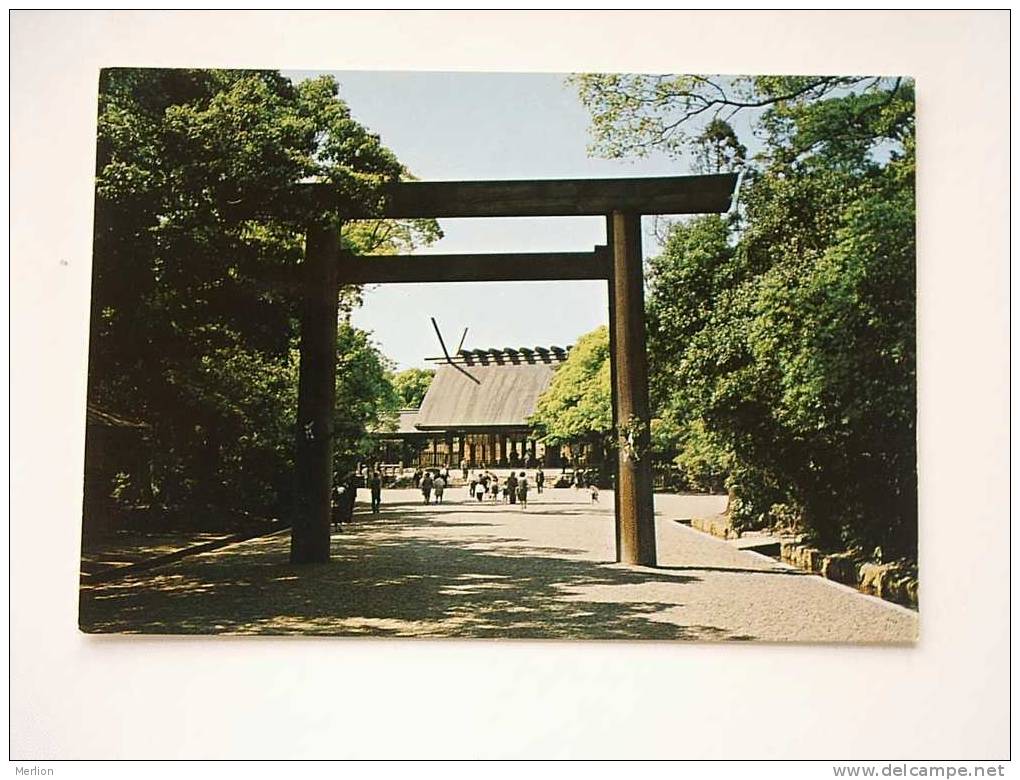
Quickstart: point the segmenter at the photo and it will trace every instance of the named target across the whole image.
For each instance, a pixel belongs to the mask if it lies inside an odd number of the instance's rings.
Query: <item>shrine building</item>
[[[536,440],[528,420],[535,412],[539,398],[551,382],[555,371],[566,359],[570,348],[550,347],[461,350],[449,359],[434,359],[440,364],[419,409],[401,409],[395,430],[375,433],[380,445],[379,458],[386,463],[407,466],[457,466],[464,461],[470,467],[506,467],[541,463],[552,465],[559,462],[558,448],[544,445]]]

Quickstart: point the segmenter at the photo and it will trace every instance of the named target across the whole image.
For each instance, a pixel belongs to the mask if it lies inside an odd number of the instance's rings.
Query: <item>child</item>
[[[590,487],[591,503],[598,503],[599,499],[599,491],[597,486],[593,483]]]

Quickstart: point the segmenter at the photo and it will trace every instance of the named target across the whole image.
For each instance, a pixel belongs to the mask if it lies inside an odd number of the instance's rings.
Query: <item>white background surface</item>
[[[13,759],[104,758],[519,757],[922,759],[1002,759],[1008,757],[1008,572],[1009,16],[1005,13],[851,12],[452,13],[14,12],[11,19],[11,754]],[[919,181],[918,298],[922,616],[921,641],[913,648],[733,645],[669,643],[88,637],[76,629],[97,78],[100,67],[141,65],[351,69],[607,70],[712,73],[883,73],[917,78]]]

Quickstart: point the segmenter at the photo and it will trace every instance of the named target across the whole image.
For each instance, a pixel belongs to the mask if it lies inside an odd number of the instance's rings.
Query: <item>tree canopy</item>
[[[730,124],[739,113],[751,114],[755,132],[769,136],[769,153],[796,154],[819,145],[845,145],[853,139],[867,146],[876,141],[876,131],[883,137],[894,136],[913,126],[913,86],[909,79],[880,77],[772,76],[716,77],[699,75],[585,73],[570,77],[581,101],[591,114],[591,153],[610,158],[645,156],[655,150],[679,157],[705,152],[706,146],[726,150],[736,168],[747,153]]]
[[[393,378],[393,385],[404,408],[419,408],[435,374],[435,369],[410,368],[396,373]]]
[[[564,363],[558,367],[549,386],[539,399],[535,412],[530,422],[542,432],[544,441],[552,445],[585,440],[607,440],[612,431],[612,398],[611,394],[608,327],[602,326],[578,339]]]
[[[881,548],[886,557],[916,555],[914,119],[913,82],[894,78],[635,76],[587,74],[573,80],[592,115],[593,150],[607,156],[642,155],[655,149],[679,156],[690,155],[695,168],[746,170],[737,214],[693,218],[675,223],[648,271],[648,332],[653,402],[676,449],[676,460],[693,482],[707,484],[723,473],[734,495],[733,520],[744,527],[789,521],[829,547]],[[750,158],[731,121],[740,111],[753,112],[747,121],[761,148]]]
[[[294,271],[303,254],[303,226],[318,215],[294,194],[302,181],[327,181],[370,209],[379,185],[408,175],[378,137],[353,120],[334,80],[326,76],[295,84],[273,71],[107,69],[100,79],[89,402],[147,421],[154,429],[154,477],[164,501],[230,501],[262,511],[278,510],[289,488],[296,387],[297,285]],[[337,349],[345,369],[338,372],[338,456],[350,458],[370,418],[398,404],[386,377],[391,368],[366,335],[345,324],[340,330]],[[359,253],[390,252],[435,239],[439,229],[431,220],[353,223],[345,227],[342,242]],[[344,288],[341,301],[345,312],[360,302],[360,289]],[[274,205],[272,214],[254,214],[252,203]]]

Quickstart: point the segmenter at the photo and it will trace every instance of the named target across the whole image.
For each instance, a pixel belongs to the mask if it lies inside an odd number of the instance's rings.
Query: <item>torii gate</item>
[[[619,446],[615,499],[617,561],[629,564],[656,565],[656,553],[651,464],[647,454],[649,439],[649,410],[641,238],[642,215],[720,213],[729,211],[737,180],[736,173],[697,176],[611,179],[436,182],[399,182],[383,188],[381,209],[376,214],[340,200],[328,184],[307,185],[334,216],[308,227],[301,285],[303,292],[296,460],[297,503],[291,535],[291,562],[299,563],[326,562],[330,556],[330,505],[333,469],[332,421],[335,402],[337,321],[340,284],[415,282],[567,280],[606,280],[608,289],[613,415]],[[343,220],[399,218],[606,216],[607,246],[595,247],[594,252],[377,256],[356,256],[341,251],[338,231]]]

